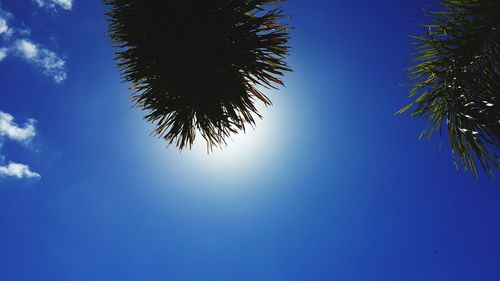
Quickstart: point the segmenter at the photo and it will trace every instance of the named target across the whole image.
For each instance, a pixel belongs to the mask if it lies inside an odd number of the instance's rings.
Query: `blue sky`
[[[246,280],[300,281],[305,280],[463,281],[500,279],[500,191],[497,180],[483,178],[479,181],[469,174],[455,172],[447,140],[417,141],[424,122],[393,114],[407,102],[403,69],[410,64],[411,39],[405,35],[418,33],[425,9],[437,8],[435,1],[290,1],[284,5],[287,13],[294,15],[290,63],[295,71],[286,77],[287,88],[269,94],[275,105],[262,109],[264,119],[257,124],[256,130],[234,138],[227,149],[206,156],[203,144],[182,153],[149,135],[153,127],[142,120],[143,113],[131,107],[127,85],[122,84],[113,59],[113,51],[105,34],[104,7],[99,0],[1,0],[0,21],[0,145],[0,281],[172,280],[177,281]]]

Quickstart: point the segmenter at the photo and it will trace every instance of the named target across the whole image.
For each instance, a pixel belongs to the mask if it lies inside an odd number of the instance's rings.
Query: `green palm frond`
[[[223,144],[228,136],[245,130],[246,126],[255,124],[254,116],[260,117],[253,102],[259,100],[268,105],[272,102],[260,91],[259,87],[275,89],[283,83],[281,79],[285,72],[291,71],[284,59],[288,53],[289,27],[284,21],[288,18],[283,15],[279,3],[285,0],[168,0],[164,1],[148,0],[104,0],[111,10],[107,13],[110,38],[118,49],[116,59],[124,80],[131,83],[131,89],[135,91],[133,98],[135,105],[147,111],[146,120],[155,124],[155,135],[162,137],[170,144],[174,143],[180,149],[191,147],[198,131],[206,141],[209,148]]]
[[[430,137],[436,132],[440,132],[445,124],[447,129],[457,169],[469,170],[478,175],[478,165],[491,175],[499,170],[499,159],[497,155],[500,147],[500,37],[500,0],[441,0],[445,11],[429,13],[433,23],[424,26],[425,35],[415,37],[415,59],[417,63],[409,69],[409,78],[413,87],[408,95],[414,101],[399,111],[401,113],[412,110],[411,116],[427,118],[430,125],[421,134]]]

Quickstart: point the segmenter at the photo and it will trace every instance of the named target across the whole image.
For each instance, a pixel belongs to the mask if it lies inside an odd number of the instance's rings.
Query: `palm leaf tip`
[[[409,69],[409,78],[412,89],[409,96],[413,101],[397,113],[402,113],[412,110],[411,115],[428,119],[429,127],[423,132],[430,137],[446,125],[455,163],[458,169],[470,170],[478,176],[480,168],[491,175],[500,170],[498,153],[500,146],[500,26],[500,0],[441,0],[444,11],[431,13],[432,24],[424,25],[425,35],[414,37],[416,46],[415,57],[416,64]]]
[[[154,133],[180,149],[191,147],[198,132],[206,140],[209,148],[223,144],[229,135],[242,131],[246,126],[255,124],[255,116],[259,117],[255,104],[256,99],[270,105],[270,100],[259,90],[260,86],[270,89],[282,84],[283,73],[291,70],[284,59],[288,53],[289,27],[279,5],[282,0],[219,0],[211,1],[185,0],[181,1],[123,0],[103,0],[109,8],[107,15],[109,36],[118,50],[116,59],[124,80],[132,84],[134,105],[148,112],[144,119],[156,125]]]

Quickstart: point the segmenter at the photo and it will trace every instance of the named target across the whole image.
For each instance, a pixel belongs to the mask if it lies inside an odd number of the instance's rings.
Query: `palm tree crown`
[[[424,25],[425,35],[415,37],[417,64],[409,69],[409,75],[413,88],[409,95],[415,100],[398,112],[402,113],[413,108],[412,116],[428,118],[430,126],[421,134],[430,136],[437,131],[441,131],[443,124],[446,124],[457,169],[462,168],[470,170],[477,175],[478,162],[491,176],[499,167],[498,153],[500,146],[500,106],[499,102],[500,88],[500,0],[442,0],[445,11],[431,13],[432,24]]]
[[[254,104],[256,99],[268,105],[272,102],[259,90],[259,86],[273,88],[284,83],[280,78],[289,69],[284,58],[288,54],[289,26],[283,22],[285,17],[278,4],[284,0],[170,0],[166,1],[146,0],[104,0],[109,7],[108,17],[110,37],[119,50],[116,59],[124,80],[131,83],[131,89],[135,91],[133,98],[135,105],[147,111],[146,120],[155,124],[155,134],[176,145],[180,149],[192,145],[198,131],[206,141],[209,148],[223,144],[229,135],[244,130],[246,125],[254,125],[254,115],[259,116]]]

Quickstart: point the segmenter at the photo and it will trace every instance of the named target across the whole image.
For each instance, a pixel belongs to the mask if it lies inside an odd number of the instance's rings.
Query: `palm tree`
[[[445,11],[429,13],[433,23],[423,26],[426,33],[422,36],[416,36],[416,65],[408,69],[412,88],[409,96],[414,100],[398,112],[402,113],[412,109],[411,115],[429,119],[429,125],[421,134],[430,137],[436,132],[441,132],[443,125],[446,125],[457,169],[469,170],[478,175],[478,164],[492,177],[499,168],[498,152],[500,147],[500,106],[499,102],[500,88],[500,0],[441,0]]]
[[[134,105],[147,111],[146,120],[155,124],[154,134],[163,138],[170,144],[174,143],[181,150],[187,146],[191,147],[198,131],[206,141],[209,149],[224,144],[227,136],[246,130],[246,126],[255,124],[254,116],[260,117],[254,104],[257,99],[269,106],[272,102],[261,92],[260,87],[276,89],[277,85],[283,85],[281,78],[290,69],[284,59],[288,53],[289,28],[278,2],[285,0],[169,0],[165,1],[147,0],[104,0],[110,9],[107,13],[111,40],[118,49],[116,59],[124,81],[131,83]]]

